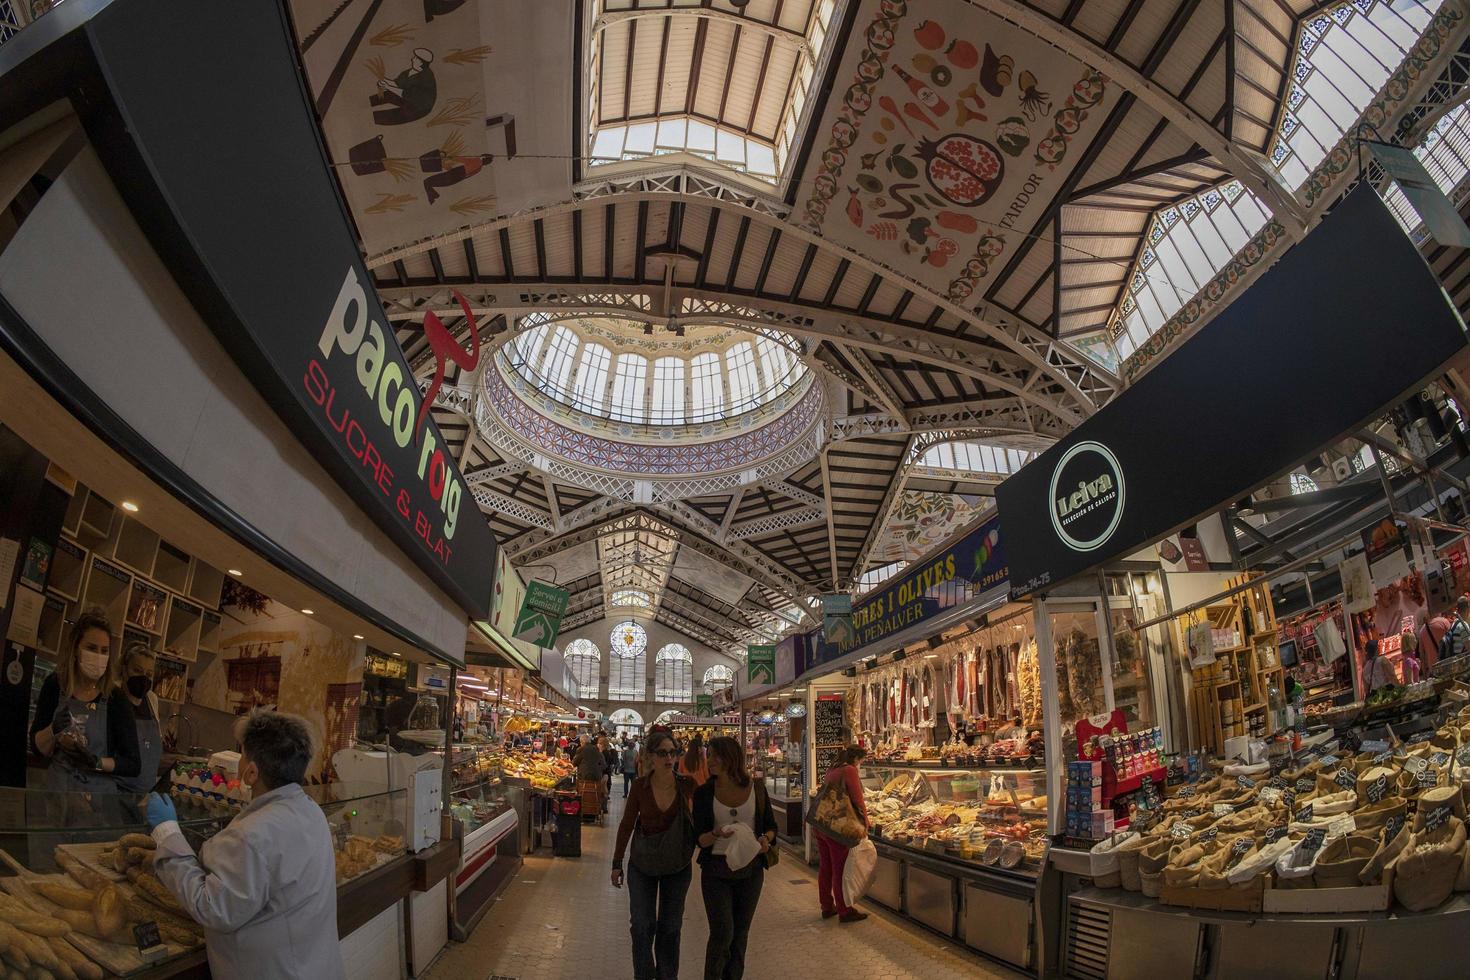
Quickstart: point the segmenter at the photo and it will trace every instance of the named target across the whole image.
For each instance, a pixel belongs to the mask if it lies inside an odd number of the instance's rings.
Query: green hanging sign
[[[752,683],[775,683],[776,645],[749,645],[747,649],[747,672],[748,680]]]
[[[709,718],[714,718],[713,695],[701,694],[696,697],[696,702],[695,713],[696,717]]]
[[[568,591],[537,581],[532,581],[527,584],[524,597],[513,631],[513,638],[527,641],[541,647],[552,647],[558,635],[561,621],[566,611],[570,596]]]

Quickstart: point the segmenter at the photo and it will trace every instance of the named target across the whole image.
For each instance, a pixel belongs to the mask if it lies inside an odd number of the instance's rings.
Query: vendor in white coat
[[[276,712],[258,711],[240,721],[236,734],[241,747],[240,778],[251,790],[252,800],[224,829],[204,844],[197,859],[179,828],[173,803],[166,797],[151,793],[146,811],[156,845],[154,872],[192,917],[204,927],[210,969],[215,980],[346,980],[337,931],[335,864],[331,832],[322,810],[301,788],[314,751],[314,735],[303,718]]]

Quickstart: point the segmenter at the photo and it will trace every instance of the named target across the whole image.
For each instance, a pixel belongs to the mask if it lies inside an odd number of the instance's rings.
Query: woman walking
[[[776,834],[775,818],[762,782],[749,775],[740,744],[733,738],[722,736],[711,739],[708,761],[709,780],[694,793],[694,824],[700,848],[701,888],[709,924],[704,980],[742,980],[748,935],[763,886],[764,875]]]
[[[702,736],[695,734],[691,740],[687,750],[679,762],[678,772],[694,781],[696,787],[702,786],[709,780],[710,775],[705,755]]]
[[[818,841],[820,862],[819,877],[819,898],[824,919],[837,915],[843,923],[862,921],[868,917],[867,913],[857,911],[846,904],[843,893],[843,875],[849,847],[813,828],[813,832]],[[855,814],[866,829],[868,822],[860,776],[859,767],[867,753],[863,747],[851,745],[844,750],[841,764],[832,768],[824,779],[824,785],[843,783]]]
[[[635,779],[617,833],[611,880],[614,887],[623,886],[623,856],[631,837],[633,847],[628,875],[634,980],[677,980],[679,971],[680,937],[685,901],[692,874],[691,861],[695,834],[689,815],[695,787],[692,781],[674,772],[679,750],[668,731],[654,731],[645,741],[642,768],[646,774]]]

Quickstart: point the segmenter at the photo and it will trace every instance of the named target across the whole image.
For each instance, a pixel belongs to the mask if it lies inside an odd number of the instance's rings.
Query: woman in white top
[[[735,739],[722,736],[710,741],[707,761],[710,778],[694,795],[693,818],[700,848],[701,889],[709,922],[709,933],[704,972],[705,980],[742,980],[749,931],[763,885],[764,873],[776,835],[776,821],[762,782],[752,778],[747,770],[742,749]],[[739,840],[747,834],[756,841],[754,849]]]

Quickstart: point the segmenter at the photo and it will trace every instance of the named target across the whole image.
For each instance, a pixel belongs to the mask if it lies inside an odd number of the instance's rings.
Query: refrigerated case
[[[891,763],[863,767],[864,798],[872,825],[871,838],[878,853],[878,871],[868,896],[937,932],[1025,970],[1035,964],[1037,937],[1036,895],[1047,852],[1045,768],[953,768]]]
[[[765,762],[764,776],[767,793],[777,820],[778,834],[782,837],[794,842],[802,839],[805,804],[802,763],[799,754],[793,759],[770,759]]]
[[[455,834],[462,837],[461,858],[453,879],[455,898],[451,931],[455,939],[465,939],[523,861],[523,828],[529,826],[527,788],[518,780],[508,779],[503,772],[501,754],[467,745],[456,747],[455,782],[449,810],[455,821]]]

